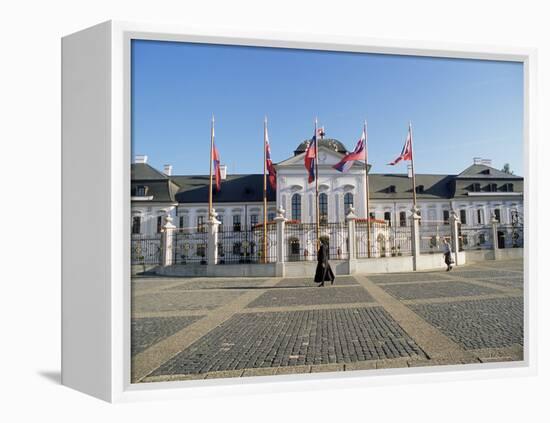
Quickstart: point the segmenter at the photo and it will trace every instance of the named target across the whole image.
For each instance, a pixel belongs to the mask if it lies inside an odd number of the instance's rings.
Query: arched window
[[[301,219],[301,195],[299,194],[294,194],[292,197],[291,201],[292,209],[292,220],[296,220],[300,221]]]
[[[319,213],[320,223],[328,223],[328,197],[326,193],[321,193],[319,196]]]
[[[349,212],[350,208],[354,206],[354,199],[353,194],[348,192],[344,196],[344,209],[346,216]]]

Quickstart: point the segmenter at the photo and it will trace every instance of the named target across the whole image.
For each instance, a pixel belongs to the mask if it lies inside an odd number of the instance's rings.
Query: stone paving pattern
[[[248,308],[261,307],[288,306],[323,304],[341,304],[365,302],[373,302],[372,297],[361,287],[349,286],[351,287],[331,287],[331,290],[325,288],[319,287],[308,289],[274,289],[265,293],[256,300],[249,304]]]
[[[407,283],[392,285],[386,285],[381,287],[399,300],[404,300],[419,299],[445,297],[472,296],[491,294],[497,294],[500,292],[493,289],[474,285],[465,282],[455,281],[447,281],[449,282],[419,283]]]
[[[389,274],[339,276],[334,286],[316,287],[309,278],[137,278],[132,283],[132,382],[300,373],[305,372],[334,371],[513,360],[522,360],[523,330],[523,260],[496,261],[489,261],[455,268],[450,272],[441,271]],[[433,352],[441,351],[434,359]]]
[[[386,312],[381,307],[335,310],[320,310],[273,313],[238,314],[208,334],[155,371],[152,375],[202,373],[213,371],[265,367],[294,366],[312,364],[345,363],[367,360],[416,356],[424,354]]]
[[[201,316],[183,316],[181,317],[142,318],[132,319],[131,326],[131,352],[132,356],[141,352],[154,344],[184,328],[199,319]]]
[[[523,345],[523,298],[503,298],[490,300],[474,301],[466,301],[453,303],[433,304],[412,306],[413,310],[441,330],[448,336],[460,344],[466,349],[496,348],[507,347],[517,344]]]

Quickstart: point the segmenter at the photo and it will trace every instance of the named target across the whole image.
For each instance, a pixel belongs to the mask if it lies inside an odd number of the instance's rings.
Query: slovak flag
[[[273,165],[273,163],[271,159],[270,147],[269,143],[267,127],[265,129],[265,137],[266,159],[266,167],[268,171],[268,176],[270,184],[273,190],[276,190],[276,171]]]
[[[308,173],[308,183],[314,182],[316,177],[315,170],[315,160],[317,152],[317,131],[315,131],[314,135],[311,140],[305,154],[304,163]]]
[[[213,141],[212,145],[213,149],[212,153],[212,157],[214,168],[215,181],[216,187],[216,192],[220,192],[221,190],[221,173],[220,164],[221,160],[220,158],[220,154],[215,144],[214,139],[214,128],[212,125],[212,137]]]
[[[365,161],[366,143],[366,133],[364,129],[361,136],[353,152],[347,154],[342,158],[340,162],[333,166],[333,168],[339,171],[344,173],[348,171],[353,165],[354,161],[361,160]]]
[[[393,161],[388,164],[389,165],[394,165],[398,163],[398,162],[402,160],[406,161],[408,160],[412,160],[412,128],[410,123],[407,138],[404,146],[400,155]]]

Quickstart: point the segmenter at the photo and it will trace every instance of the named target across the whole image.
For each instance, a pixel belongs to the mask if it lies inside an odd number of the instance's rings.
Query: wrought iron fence
[[[247,227],[241,227],[241,230],[234,230],[234,228],[220,227],[218,233],[218,264],[227,264],[262,263],[263,251],[263,231],[253,230]],[[268,234],[268,242],[274,238],[274,232],[271,237]],[[273,251],[275,246],[269,245],[269,251]],[[270,252],[269,255],[271,260],[272,253]]]
[[[523,248],[524,240],[524,233],[522,225],[514,224],[510,225],[502,224],[497,226],[498,248]]]
[[[466,226],[459,223],[458,228],[459,247],[459,251],[489,249],[493,248],[492,233],[492,226],[488,225]]]
[[[136,234],[132,234],[131,239],[131,264],[134,265],[138,264],[147,265],[161,265],[162,250],[161,233],[158,234],[148,235]]]
[[[315,223],[287,223],[285,226],[284,241],[285,261],[317,261],[317,228]],[[346,223],[324,223],[319,226],[319,239],[327,241],[329,248],[329,259],[334,260],[343,260],[349,258],[349,250],[348,229]]]
[[[277,261],[276,248],[277,244],[276,233],[276,223],[268,223],[266,226],[266,234],[265,252],[264,249],[264,231],[263,224],[261,223],[252,227],[253,240],[256,246],[257,244],[257,253],[255,258],[251,262],[260,264],[267,263],[273,263]]]
[[[204,231],[198,231],[187,229],[183,230],[176,230],[172,235],[173,263],[181,265],[190,264],[207,264],[207,259],[208,248],[207,241],[207,233]]]
[[[430,221],[422,220],[421,225],[419,225],[420,253],[430,253],[430,254],[442,252],[443,240],[445,237],[450,243],[451,239],[451,225],[442,221]]]
[[[366,221],[356,220],[356,239],[357,245],[356,252],[357,258],[372,258],[411,255],[411,230],[410,226],[398,226],[390,227],[387,223],[375,221],[371,221],[369,226]],[[370,226],[370,234],[367,228]]]

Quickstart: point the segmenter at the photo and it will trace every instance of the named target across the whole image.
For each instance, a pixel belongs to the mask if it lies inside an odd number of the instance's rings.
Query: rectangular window
[[[385,212],[384,215],[384,220],[387,222],[388,226],[392,227],[391,226],[391,212]]]
[[[253,227],[258,224],[258,216],[257,214],[253,214],[252,216],[251,214],[250,222],[252,227]]]
[[[242,231],[241,230],[241,216],[239,215],[233,215],[233,231],[238,232]]]
[[[445,225],[448,225],[449,223],[449,210],[443,210],[443,220]]]
[[[418,220],[419,225],[421,225],[422,221],[422,217],[421,210],[418,210],[418,215],[420,218]]]
[[[156,229],[157,233],[160,233],[162,229],[162,216],[158,216],[157,218],[157,222]]]
[[[369,218],[371,219],[375,219],[376,217],[376,216],[375,212],[370,212],[369,214]]]
[[[204,244],[197,244],[196,249],[196,255],[204,258],[206,255],[206,245]]]
[[[179,226],[180,228],[184,228],[185,227],[184,224],[184,216],[179,216]]]
[[[483,211],[482,209],[478,209],[477,212],[477,218],[478,224],[483,224]]]
[[[406,225],[406,221],[407,221],[406,217],[406,213],[405,211],[401,211],[399,214],[400,225],[401,227],[405,227]]]
[[[206,231],[205,222],[205,216],[197,216],[197,232],[204,232]]]
[[[500,209],[495,209],[494,212],[495,219],[500,223],[501,221]]]
[[[273,212],[269,212],[268,215],[268,221],[270,222],[274,221],[275,217],[275,213]]]
[[[141,232],[141,217],[139,216],[134,216],[132,220],[132,234],[140,234]]]
[[[460,220],[461,224],[467,224],[466,215],[466,210],[462,209],[461,211],[460,209]]]

